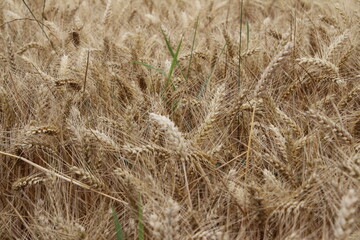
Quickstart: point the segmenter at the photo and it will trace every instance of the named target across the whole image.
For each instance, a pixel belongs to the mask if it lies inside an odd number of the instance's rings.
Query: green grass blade
[[[166,73],[162,70],[153,66],[152,65],[137,61],[130,61],[132,62],[146,67],[151,69],[155,70],[165,76],[166,76]]]
[[[112,208],[113,221],[114,221],[116,233],[116,239],[119,240],[124,240],[122,233],[122,230],[121,225],[118,218],[118,215],[114,208]]]
[[[171,46],[168,38],[166,34],[162,28],[161,31],[165,40],[167,47],[172,57],[173,59],[175,55]]]
[[[138,214],[139,219],[138,228],[138,229],[139,233],[138,231],[139,240],[144,240],[144,229],[143,220],[142,203],[141,196],[139,196],[138,211],[139,216]]]
[[[194,34],[192,42],[191,53],[190,52],[190,57],[187,70],[186,79],[190,78],[189,77],[190,68],[193,55],[194,48],[195,44],[195,41],[198,27],[199,15],[196,20]]]
[[[174,54],[170,69],[168,75],[168,79],[171,78],[172,75],[175,67],[177,63],[177,58],[179,54],[180,48],[182,44],[182,39],[183,41],[182,37],[179,44],[177,47],[175,55]]]
[[[163,29],[161,29],[164,39],[166,43],[166,45],[171,55],[172,59],[174,59],[176,54],[177,55],[179,54],[174,53],[173,48],[172,48],[169,40],[166,34]],[[181,75],[182,75],[184,79],[187,79],[183,72],[182,73],[182,69],[179,62],[177,61],[177,57],[176,59],[175,64],[176,65],[179,67]]]
[[[177,65],[177,58],[179,54],[182,43],[183,38],[181,38],[180,42],[177,47],[176,52],[173,57],[173,58],[169,71],[166,81],[165,87],[165,91],[168,87],[169,83],[171,83],[172,87],[175,92],[176,88],[172,81],[171,80],[172,75],[176,65]]]
[[[203,92],[206,88],[211,79],[216,68],[220,58],[224,51],[226,46],[227,46],[227,44],[226,42],[222,49],[218,58],[216,61],[216,62],[212,70],[211,71],[211,72],[205,81],[202,85],[198,93],[197,99],[201,99]]]

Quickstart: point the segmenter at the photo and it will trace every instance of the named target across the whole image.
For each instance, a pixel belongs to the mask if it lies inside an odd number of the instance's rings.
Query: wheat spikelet
[[[300,135],[301,131],[301,130],[297,123],[284,112],[282,111],[277,107],[275,108],[276,112],[279,116],[292,130],[296,135]]]
[[[209,58],[208,54],[203,52],[195,51],[194,51],[192,56],[193,58],[197,58],[205,60]],[[187,54],[179,57],[179,61],[181,62],[191,57],[191,54]]]
[[[123,146],[122,147],[121,149],[131,155],[135,155],[137,156],[143,154],[149,154],[157,156],[164,158],[168,158],[170,155],[169,151],[166,150],[166,149],[159,146],[153,145],[143,145],[138,147],[128,144]]]
[[[266,33],[268,34],[274,38],[278,40],[284,39],[283,38],[282,34],[272,29],[271,29]]]
[[[187,155],[188,149],[189,147],[187,142],[173,122],[168,118],[164,116],[153,113],[149,113],[151,114],[149,115],[151,120],[157,122],[159,125],[161,130],[164,131],[166,137],[169,144],[169,147],[178,152],[183,159],[185,159]]]
[[[268,207],[265,204],[264,197],[262,193],[261,189],[253,184],[250,185],[246,187],[249,194],[249,205],[246,211],[245,216],[249,222],[249,228],[250,226],[252,230],[253,228],[253,233],[248,235],[252,238],[257,238],[261,239],[264,238],[265,232],[266,220],[268,217],[268,212],[264,210]]]
[[[320,72],[326,74],[330,74],[328,75],[333,76],[338,77],[339,73],[339,69],[332,63],[326,60],[319,58],[301,58],[296,60],[300,63],[300,65],[306,66],[310,68],[316,72]]]
[[[340,76],[345,75],[349,73],[349,65],[348,67],[349,61],[347,60],[351,59],[351,57],[355,50],[356,49],[355,46],[351,45],[350,46],[347,51],[343,54],[342,54],[341,58],[337,61],[337,67],[338,65]]]
[[[229,106],[228,114],[227,114],[230,119],[233,119],[239,112],[244,111],[252,111],[255,107],[258,108],[262,106],[264,101],[263,100],[262,98],[254,99],[247,101],[243,103],[245,96],[242,96],[238,101],[234,101],[230,107]]]
[[[287,162],[288,160],[287,147],[287,142],[285,138],[283,136],[279,129],[273,125],[270,125],[269,128],[271,131],[274,137],[274,141],[277,148],[281,154],[282,158]]]
[[[339,169],[341,170],[347,175],[357,180],[359,180],[360,178],[360,169],[349,161],[347,160],[346,160],[339,163],[338,164]]]
[[[347,43],[349,39],[348,30],[344,30],[346,31],[341,35],[330,45],[326,54],[325,57],[326,60],[335,64],[336,65],[338,65],[337,62],[340,58],[340,55],[345,47],[347,46]]]
[[[309,115],[316,120],[326,129],[328,129],[333,133],[340,139],[349,144],[350,144],[353,142],[353,138],[349,132],[344,128],[340,126],[326,116],[319,113],[313,110],[309,110]]]
[[[62,78],[64,79],[55,80],[55,85],[58,87],[64,86],[68,86],[72,89],[76,91],[80,91],[82,87],[80,83],[81,82],[76,79],[70,78]]]
[[[195,139],[192,141],[196,142],[204,138],[210,134],[214,126],[215,122],[219,119],[221,111],[220,112],[221,102],[223,100],[225,93],[225,86],[223,83],[218,89],[215,94],[213,99],[210,104],[209,109],[209,111],[206,117],[203,122],[198,129],[193,139]]]
[[[151,227],[152,231],[152,235],[154,239],[159,240],[163,239],[164,233],[164,228],[163,222],[160,216],[154,213],[150,215],[149,220],[149,224]]]
[[[302,82],[298,80],[295,81],[291,84],[281,93],[280,97],[282,100],[286,100],[290,97],[289,96],[293,95],[293,94],[297,88],[299,88],[301,86]]]
[[[353,136],[358,139],[360,139],[360,119],[356,121],[353,128]]]
[[[232,44],[229,34],[224,30],[223,33],[223,35],[227,45],[228,55],[229,53],[230,58],[233,58],[235,56],[235,52],[234,47]]]
[[[285,191],[285,187],[283,183],[284,182],[282,182],[276,178],[276,176],[270,171],[264,168],[263,173],[265,181],[264,187],[268,190],[272,192],[275,192],[280,193]]]
[[[7,47],[7,51],[8,57],[7,61],[9,65],[10,70],[13,72],[17,71],[16,70],[15,56],[13,51],[12,42],[9,36],[6,39]]]
[[[145,20],[148,20],[146,21],[154,25],[155,25],[159,23],[160,23],[160,18],[159,20],[158,16],[151,14],[145,14],[144,16]]]
[[[63,39],[64,35],[60,28],[57,26],[55,22],[49,21],[44,21],[45,26],[49,29],[51,35],[53,35],[55,37],[56,41],[62,44],[63,43]]]
[[[227,177],[227,187],[232,196],[235,200],[238,205],[245,208],[248,207],[249,203],[249,193],[247,189],[240,186],[234,181],[234,179],[236,176],[236,171],[234,170],[230,170]]]
[[[264,154],[265,159],[263,159],[273,165],[274,167],[286,180],[295,185],[297,185],[297,182],[296,175],[288,166],[269,154]]]
[[[335,94],[331,94],[327,95],[318,101],[313,104],[311,108],[321,111],[322,109],[326,109],[327,105],[333,104],[331,103],[336,100],[334,99],[338,96]]]
[[[334,231],[334,235],[336,240],[345,240],[352,232],[354,227],[355,219],[356,208],[355,204],[358,202],[358,198],[355,193],[354,189],[350,189],[346,195],[342,197],[341,203],[341,207],[339,210],[335,224]]]
[[[45,153],[49,154],[53,156],[57,156],[57,152],[56,151],[53,147],[48,144],[42,142],[32,141],[25,141],[15,145],[15,149],[28,150],[33,149],[36,151],[40,151],[40,150]]]
[[[102,22],[104,24],[110,23],[109,22],[112,15],[112,0],[107,0],[106,3],[106,7],[103,15]]]
[[[39,174],[34,174],[36,175],[32,175],[17,179],[12,185],[12,189],[15,191],[23,190],[24,189],[41,183],[45,182],[47,179],[44,177],[39,176]]]
[[[4,55],[0,54],[0,59],[2,62],[7,63],[7,59]]]
[[[314,140],[314,136],[312,135],[307,135],[303,137],[300,137],[302,138],[296,140],[294,143],[294,150],[293,155],[297,156],[300,152],[300,151],[305,145]]]
[[[78,179],[88,185],[92,188],[100,190],[100,191],[105,189],[105,184],[97,177],[88,171],[85,171],[87,170],[75,166],[71,166],[70,169],[71,172],[75,174]]]
[[[334,7],[335,7],[335,8],[338,12],[340,14],[341,18],[342,21],[347,24],[349,21],[349,19],[347,15],[344,11],[344,10],[340,8],[340,4],[338,3],[336,3]]]
[[[105,133],[101,132],[98,130],[91,129],[89,130],[85,130],[85,133],[88,137],[88,141],[93,140],[94,140],[101,143],[102,146],[107,149],[113,151],[115,151],[119,149],[119,147],[116,143],[110,136]]]
[[[166,208],[164,210],[164,218],[165,216],[164,223],[164,228],[165,226],[164,233],[164,239],[169,240],[179,240],[180,238],[180,232],[179,234],[180,228],[180,216],[179,214],[181,209],[178,203],[171,199],[168,199]]]
[[[259,52],[261,50],[258,48],[253,48],[251,49],[250,49],[246,51],[240,55],[241,59],[246,59]]]
[[[357,87],[356,87],[342,98],[338,104],[338,106],[340,109],[344,109],[350,102],[358,97],[360,92],[360,86],[359,86]]]
[[[60,64],[58,72],[58,76],[60,77],[64,77],[68,75],[69,73],[69,57],[66,55],[64,55],[61,57]]]
[[[37,223],[36,227],[40,232],[39,236],[43,239],[51,239],[56,238],[60,236],[64,237],[64,239],[75,240],[82,240],[87,238],[86,229],[82,225],[77,222],[72,221],[64,218],[61,214],[55,216],[45,210],[44,209],[44,201],[40,200],[35,204],[35,209],[34,214],[36,223]]]
[[[52,125],[47,125],[49,126],[43,126],[32,129],[31,129],[30,133],[34,135],[42,134],[51,135],[57,135],[59,134],[59,130],[56,126]]]
[[[255,96],[258,96],[264,90],[265,82],[270,80],[271,76],[280,65],[283,64],[286,59],[291,53],[293,46],[293,44],[294,43],[290,42],[285,45],[284,49],[275,56],[263,72],[255,88]]]
[[[28,50],[33,48],[38,49],[44,49],[44,45],[43,47],[40,43],[36,42],[31,42],[29,43],[24,46],[19,50],[17,52],[18,55],[20,55],[27,51]]]

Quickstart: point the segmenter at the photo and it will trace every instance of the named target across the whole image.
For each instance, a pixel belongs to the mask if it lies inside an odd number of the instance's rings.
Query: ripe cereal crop
[[[360,239],[360,58],[360,0],[106,0],[0,0],[0,239],[9,240],[51,239],[70,240],[132,239],[177,240],[311,240],[326,239],[331,240]]]

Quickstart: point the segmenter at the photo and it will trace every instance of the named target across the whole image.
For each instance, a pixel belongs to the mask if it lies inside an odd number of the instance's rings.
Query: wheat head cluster
[[[1,0],[0,8],[0,240],[50,239],[73,240],[129,239],[180,240],[184,239],[209,240],[307,240],[318,239],[331,240],[360,239],[360,0],[143,0]]]

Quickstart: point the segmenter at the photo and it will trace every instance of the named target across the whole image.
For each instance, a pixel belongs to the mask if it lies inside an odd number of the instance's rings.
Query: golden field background
[[[0,239],[72,239],[120,239],[115,226],[117,216],[122,229],[123,239],[172,239],[231,240],[360,239],[359,225],[360,135],[360,2],[355,0],[334,1],[310,0],[176,1],[172,0],[97,1],[93,0],[1,0],[0,5],[0,154]]]

